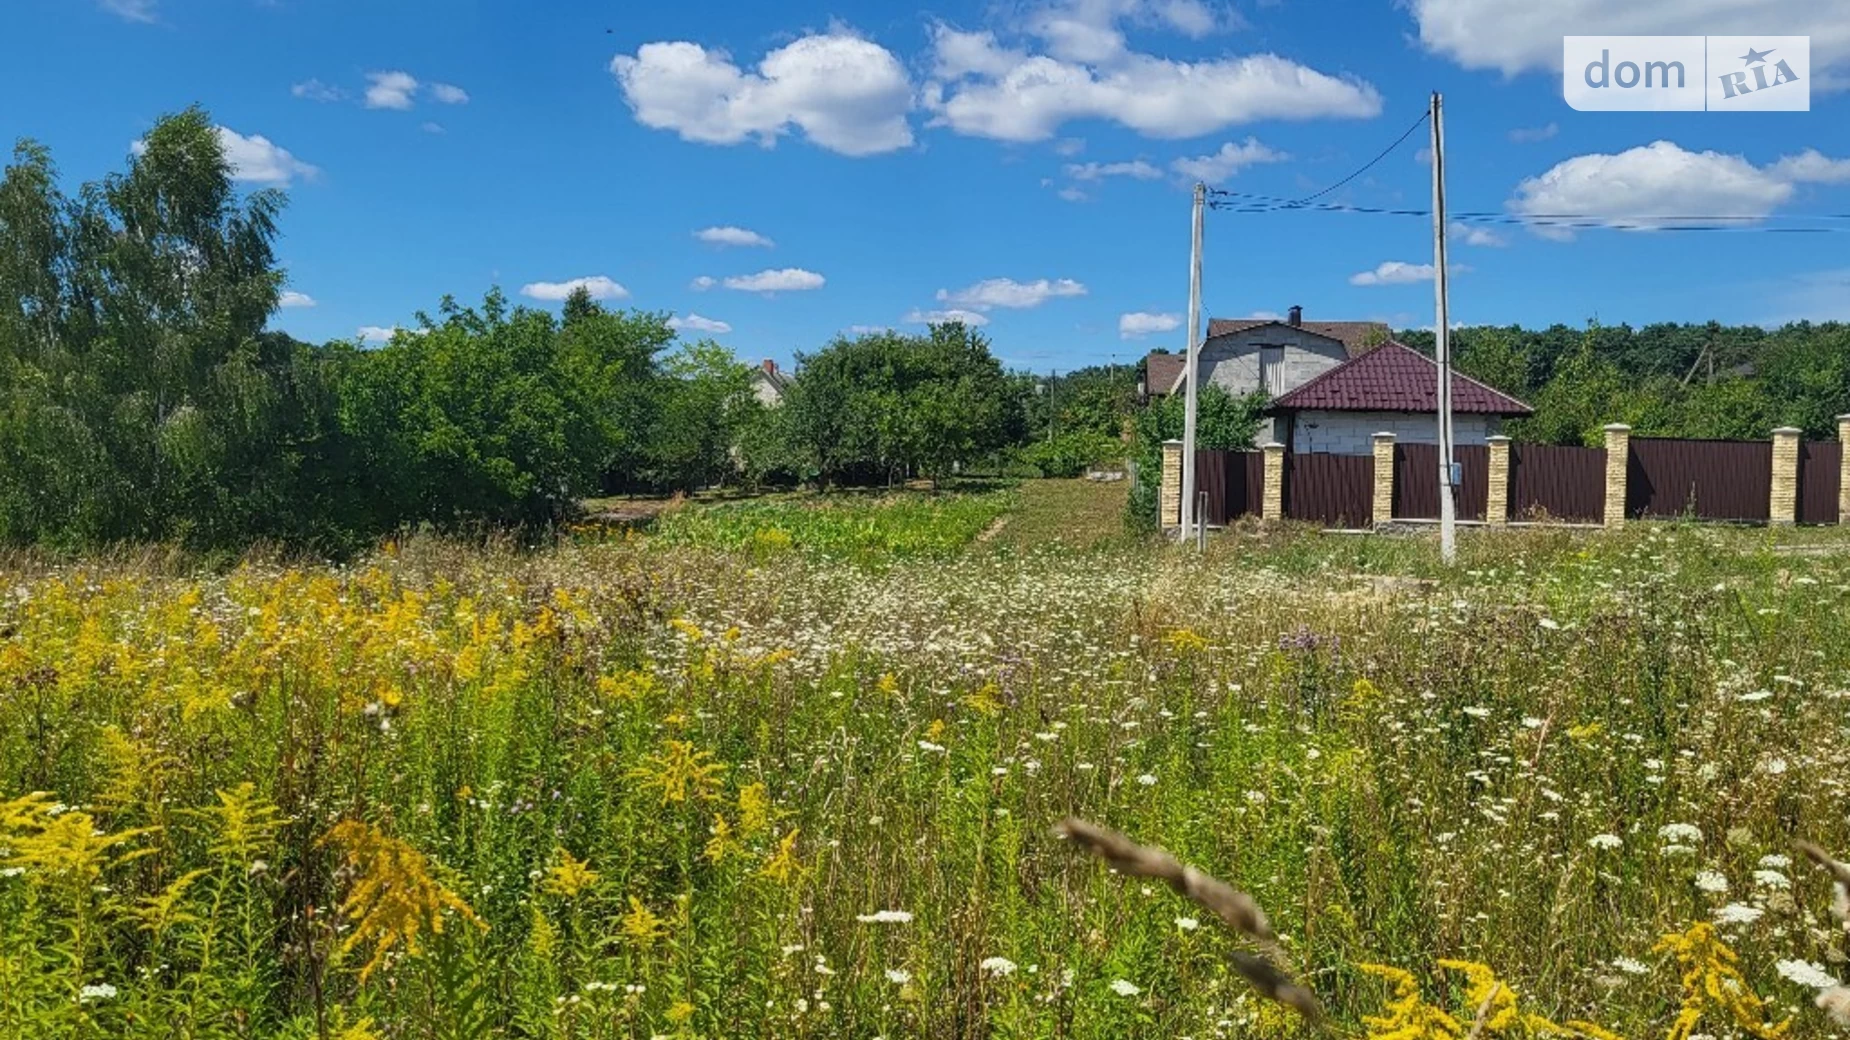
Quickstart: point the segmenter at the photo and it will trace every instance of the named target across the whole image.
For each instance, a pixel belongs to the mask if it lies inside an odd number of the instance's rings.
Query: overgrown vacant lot
[[[1088,551],[1009,537],[996,518],[1046,517],[1049,489],[1034,486],[968,500],[865,500],[819,520],[797,504],[667,517],[658,536],[591,537],[531,555],[417,540],[342,569],[251,563],[222,575],[175,574],[144,561],[10,562],[0,584],[0,1036],[265,1037],[1279,1037],[1311,1034],[1294,1015],[1257,998],[1229,967],[1239,941],[1161,884],[1113,874],[1051,834],[1072,813],[1161,845],[1256,896],[1281,934],[1286,966],[1319,994],[1342,1036],[1462,1038],[1485,1005],[1485,1036],[1845,1036],[1812,1002],[1849,971],[1827,877],[1792,851],[1795,836],[1850,853],[1850,544],[1831,533],[1641,527],[1616,536],[1526,532],[1469,537],[1449,574],[1419,539],[1233,534],[1196,556],[1110,538]]]

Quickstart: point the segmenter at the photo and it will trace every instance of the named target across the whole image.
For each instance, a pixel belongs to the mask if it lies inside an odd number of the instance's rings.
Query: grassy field
[[[1279,933],[1280,963],[1317,993],[1342,1037],[1463,1040],[1483,1007],[1483,1037],[1850,1037],[1813,1003],[1829,979],[1850,975],[1828,878],[1792,851],[1799,836],[1850,853],[1850,542],[1835,532],[1643,526],[1620,533],[1467,532],[1456,569],[1440,568],[1428,539],[1231,531],[1203,556],[1119,537],[1111,486],[1039,481],[1010,491],[681,508],[644,534],[589,535],[534,554],[416,539],[340,569],[253,561],[226,573],[191,573],[160,557],[0,563],[0,1037],[1286,1037],[1315,1035],[1298,1016],[1256,996],[1230,961],[1242,942],[1160,882],[1111,872],[1052,833],[1071,814],[1160,845],[1254,896]]]

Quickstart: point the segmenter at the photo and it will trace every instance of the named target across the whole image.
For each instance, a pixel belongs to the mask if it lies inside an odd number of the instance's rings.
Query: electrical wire
[[[1763,221],[1799,221],[1850,220],[1850,214],[1790,214],[1761,216],[1721,215],[1668,215],[1514,214],[1486,211],[1468,211],[1451,214],[1454,220],[1468,224],[1555,228],[1570,230],[1594,229],[1795,234],[1850,233],[1850,227],[1794,227],[1762,226]],[[1239,204],[1210,199],[1209,208],[1240,214],[1261,214],[1291,212],[1324,212],[1400,216],[1430,217],[1431,209],[1360,206],[1340,203],[1310,203],[1278,197],[1216,189],[1212,192],[1223,199],[1247,200]]]

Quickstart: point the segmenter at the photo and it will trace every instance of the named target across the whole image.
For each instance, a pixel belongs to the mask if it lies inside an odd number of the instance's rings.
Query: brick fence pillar
[[[1181,522],[1181,502],[1182,440],[1171,439],[1163,442],[1159,497],[1159,526],[1165,529],[1179,527]]]
[[[1838,524],[1850,524],[1850,414],[1837,416],[1839,441],[1842,448],[1840,463],[1840,488],[1838,510]]]
[[[1510,437],[1502,435],[1493,435],[1487,438],[1488,464],[1486,506],[1486,523],[1491,526],[1502,526],[1508,523],[1509,511]]]
[[[1394,450],[1396,435],[1391,432],[1377,432],[1372,437],[1373,457],[1373,488],[1372,511],[1373,523],[1377,528],[1391,523],[1394,488]]]
[[[1627,478],[1629,459],[1629,443],[1631,427],[1621,422],[1604,426],[1606,461],[1605,499],[1603,513],[1603,524],[1609,528],[1622,528],[1626,521]]]
[[[1283,498],[1284,486],[1285,447],[1281,442],[1273,441],[1263,445],[1264,460],[1263,495],[1261,517],[1266,521],[1278,521],[1284,518]]]
[[[1798,513],[1798,472],[1801,429],[1787,426],[1775,429],[1772,434],[1772,472],[1769,508],[1769,523],[1777,525],[1788,525],[1796,522]]]

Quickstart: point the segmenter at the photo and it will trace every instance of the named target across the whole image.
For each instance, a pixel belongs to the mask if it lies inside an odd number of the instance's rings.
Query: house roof
[[[1325,372],[1274,400],[1272,407],[1278,410],[1380,411],[1429,413],[1437,411],[1437,365],[1432,359],[1398,342],[1388,342]],[[1453,370],[1452,377],[1452,407],[1454,412],[1513,416],[1533,413],[1528,405]]]
[[[1313,321],[1305,320],[1295,327],[1313,334],[1341,342],[1350,358],[1358,357],[1377,344],[1393,338],[1390,328],[1384,323],[1368,321]],[[1293,327],[1278,319],[1262,318],[1214,319],[1209,321],[1207,335],[1208,339],[1270,325]]]
[[[1392,339],[1391,329],[1385,323],[1366,321],[1303,321],[1293,327],[1283,320],[1267,318],[1244,318],[1240,319],[1211,319],[1208,324],[1206,340],[1268,326],[1276,326],[1292,328],[1341,343],[1347,357],[1353,359],[1369,351],[1374,345]],[[1180,387],[1186,366],[1186,356],[1182,354],[1152,353],[1145,358],[1146,386],[1150,393],[1173,393]]]

